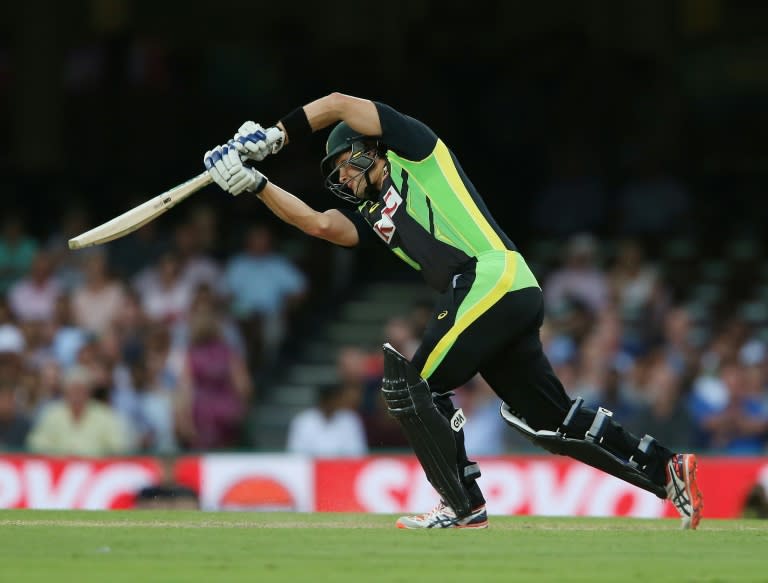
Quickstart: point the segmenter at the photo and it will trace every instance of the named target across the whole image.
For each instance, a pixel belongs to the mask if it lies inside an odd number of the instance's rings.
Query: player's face
[[[344,185],[358,197],[358,190],[363,177],[363,172],[347,163],[351,156],[351,152],[348,151],[341,154],[336,160],[336,166],[339,167],[339,183]]]
[[[335,162],[336,166],[339,167],[339,183],[344,185],[357,197],[362,198],[367,184],[364,177],[365,171],[347,163],[352,155],[351,151],[346,151],[339,155]],[[379,183],[381,179],[383,163],[382,159],[377,159],[369,171],[369,176],[372,183],[381,186]]]

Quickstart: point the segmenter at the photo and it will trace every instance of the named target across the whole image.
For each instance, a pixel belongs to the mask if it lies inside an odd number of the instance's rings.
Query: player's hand
[[[265,129],[260,125],[252,121],[246,121],[239,129],[233,139],[234,144],[241,156],[251,160],[262,161],[268,154],[276,154],[284,146],[284,132],[275,126],[271,127]]]
[[[233,195],[238,195],[244,191],[259,192],[266,186],[268,180],[262,173],[255,169],[244,165],[240,155],[231,140],[228,144],[218,146],[211,150],[207,151],[204,157],[204,165],[216,184]]]

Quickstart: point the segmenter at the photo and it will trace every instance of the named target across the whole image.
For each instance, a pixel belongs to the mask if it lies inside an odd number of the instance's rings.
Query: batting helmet
[[[336,158],[345,151],[353,151],[349,163],[366,174],[376,160],[365,153],[375,150],[377,155],[381,153],[381,146],[377,138],[363,135],[358,132],[342,121],[337,124],[329,134],[326,144],[326,155],[321,162],[321,171],[325,179],[326,187],[345,200],[352,202],[358,202],[357,198],[342,185],[338,183],[337,178],[339,167],[335,162]]]
[[[321,163],[321,169],[323,176],[327,176],[333,171],[336,166],[334,162],[337,156],[346,151],[352,149],[354,142],[375,141],[375,139],[364,136],[350,127],[347,123],[342,121],[337,124],[330,133],[326,142],[326,154]]]

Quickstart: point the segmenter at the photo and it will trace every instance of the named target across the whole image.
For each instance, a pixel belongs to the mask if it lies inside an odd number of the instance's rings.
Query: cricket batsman
[[[464,444],[464,415],[452,405],[452,392],[479,372],[502,400],[500,414],[511,427],[536,444],[556,454],[570,456],[669,500],[681,514],[683,528],[696,529],[704,506],[696,477],[696,455],[674,452],[648,435],[638,438],[619,425],[606,408],[590,409],[568,396],[544,353],[539,334],[544,316],[543,292],[521,253],[493,217],[451,150],[427,125],[384,104],[334,92],[295,109],[273,125],[283,132],[283,139],[269,146],[265,128],[251,120],[244,123],[231,140],[204,153],[204,165],[217,184],[232,195],[252,191],[278,218],[310,235],[347,248],[376,239],[422,275],[426,283],[438,292],[432,319],[411,361],[385,343],[382,394],[391,415],[398,420],[440,502],[428,513],[398,518],[398,528],[487,528],[486,502],[476,480],[481,476],[478,464],[468,459]],[[251,164],[332,125],[321,166],[327,188],[347,204],[320,213],[271,181]]]

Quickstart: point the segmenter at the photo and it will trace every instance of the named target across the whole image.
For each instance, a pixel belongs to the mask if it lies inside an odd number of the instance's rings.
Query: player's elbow
[[[380,123],[377,109],[373,102],[368,99],[352,96],[338,92],[334,92],[328,96],[329,104],[329,108],[337,119],[342,120],[346,122],[355,129],[367,135],[378,135],[380,132]]]
[[[306,222],[302,227],[302,230],[307,234],[313,237],[328,240],[332,235],[332,227],[331,222],[327,216],[323,213],[318,213],[313,216],[311,221]]]
[[[342,118],[347,109],[351,97],[339,92],[332,92],[327,97],[329,108],[340,118]]]
[[[355,246],[358,242],[357,233],[351,223],[348,225],[335,219],[334,214],[326,212],[327,213],[320,213],[308,224],[303,228],[304,232],[314,237],[325,240],[338,245],[347,246]]]

